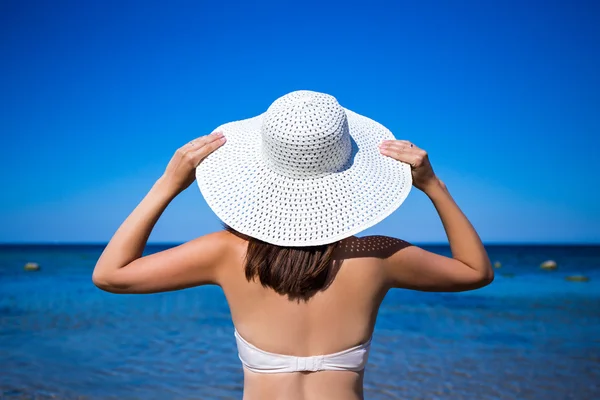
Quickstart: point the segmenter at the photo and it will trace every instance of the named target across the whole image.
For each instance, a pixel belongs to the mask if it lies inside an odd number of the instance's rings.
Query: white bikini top
[[[312,372],[325,370],[340,371],[359,371],[363,370],[367,362],[371,343],[371,338],[366,343],[332,354],[303,357],[277,354],[264,351],[249,343],[235,330],[234,332],[237,344],[239,358],[244,366],[250,371],[258,373],[285,373],[305,371],[312,371]]]

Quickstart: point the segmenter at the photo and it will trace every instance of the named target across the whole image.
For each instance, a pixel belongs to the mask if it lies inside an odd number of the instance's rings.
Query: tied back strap
[[[238,355],[243,365],[250,371],[260,373],[284,373],[306,371],[314,372],[323,370],[342,371],[359,371],[363,370],[367,362],[371,343],[371,339],[365,343],[340,352],[325,355],[321,355],[302,357],[278,354],[264,351],[251,344],[241,337],[236,329],[235,334],[238,351]]]

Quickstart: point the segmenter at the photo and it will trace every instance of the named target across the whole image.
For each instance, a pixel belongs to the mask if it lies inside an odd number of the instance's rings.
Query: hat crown
[[[352,147],[347,118],[344,108],[340,106],[335,97],[327,94],[309,91],[295,91],[276,99],[264,114],[261,130],[261,150],[263,158],[268,167],[279,174],[294,178],[313,178],[341,171],[350,159]]]

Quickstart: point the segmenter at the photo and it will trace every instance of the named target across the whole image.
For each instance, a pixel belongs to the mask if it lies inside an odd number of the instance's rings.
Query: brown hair
[[[271,288],[279,294],[286,295],[291,299],[300,300],[307,300],[319,291],[326,289],[331,283],[343,261],[334,258],[334,252],[340,241],[329,244],[317,246],[297,247],[286,247],[271,244],[241,233],[223,223],[223,228],[229,232],[248,241],[248,246],[245,261],[245,274],[248,281],[258,279],[262,286]]]

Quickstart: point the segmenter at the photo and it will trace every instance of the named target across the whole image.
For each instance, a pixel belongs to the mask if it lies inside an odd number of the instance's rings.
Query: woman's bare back
[[[365,343],[371,338],[379,306],[387,291],[381,260],[409,245],[405,242],[397,239],[381,236],[358,238],[354,236],[341,241],[334,257],[342,261],[337,271],[333,271],[330,285],[307,300],[290,300],[287,296],[277,294],[273,289],[264,287],[257,281],[247,281],[244,272],[244,260],[248,242],[230,233],[227,239],[232,241],[232,250],[224,263],[221,285],[229,304],[234,325],[240,334],[249,342],[261,349],[269,352],[297,356],[309,356],[335,353]],[[259,374],[244,369],[245,399],[296,399],[300,400],[321,399],[361,399],[363,372],[341,371],[300,372],[276,374]]]

